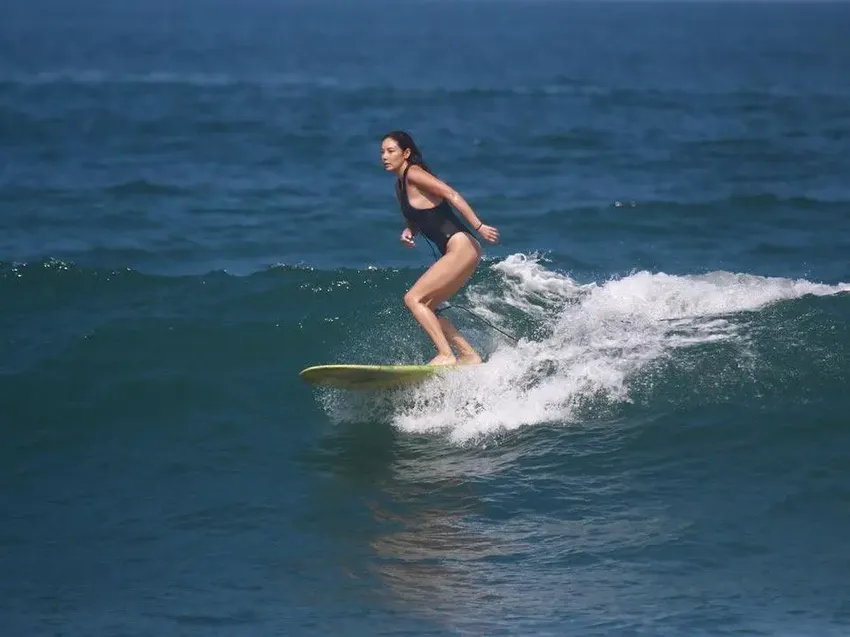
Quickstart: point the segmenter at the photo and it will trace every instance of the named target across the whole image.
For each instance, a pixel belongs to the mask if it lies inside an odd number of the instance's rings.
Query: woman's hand
[[[407,247],[411,248],[415,245],[413,239],[414,235],[412,231],[409,227],[406,227],[401,234],[400,241]]]
[[[482,223],[478,228],[477,233],[486,241],[490,243],[497,243],[499,239],[499,232],[497,228]]]

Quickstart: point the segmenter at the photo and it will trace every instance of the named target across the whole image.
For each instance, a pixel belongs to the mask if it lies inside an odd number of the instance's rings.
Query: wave
[[[724,402],[739,398],[825,391],[848,375],[841,362],[850,354],[850,333],[845,325],[850,314],[850,282],[835,285],[722,271],[698,275],[675,275],[643,271],[597,283],[580,284],[568,276],[546,269],[538,258],[516,254],[490,267],[501,278],[499,285],[474,284],[466,295],[470,310],[506,330],[516,330],[509,317],[521,315],[531,332],[512,345],[479,326],[470,325],[479,342],[484,341],[491,352],[486,365],[462,370],[407,391],[365,397],[327,390],[321,398],[328,415],[336,421],[382,419],[407,432],[442,432],[459,442],[531,425],[553,423],[563,424],[618,417],[628,408],[653,408]],[[838,297],[841,305],[834,316],[818,299]]]
[[[519,254],[485,263],[455,302],[475,315],[450,309],[449,315],[487,357],[486,365],[468,368],[402,392],[355,393],[321,389],[314,395],[332,422],[385,422],[406,433],[445,435],[458,444],[535,425],[569,426],[679,409],[734,403],[829,401],[842,394],[850,375],[845,367],[850,351],[850,283],[835,284],[721,271],[693,275],[638,271],[599,281],[581,282],[550,267],[541,256]],[[89,351],[82,343],[123,343],[125,357],[133,357],[134,343],[147,350],[167,335],[232,353],[221,376],[257,366],[257,333],[272,339],[267,346],[278,350],[276,376],[298,385],[297,371],[305,366],[329,362],[425,362],[432,347],[401,304],[401,292],[414,281],[420,270],[381,268],[322,270],[280,264],[242,277],[223,272],[178,276],[147,274],[130,269],[91,269],[56,260],[27,264],[0,264],[0,297],[8,299],[3,327],[4,372],[15,374]],[[516,344],[477,319],[483,319],[517,339]],[[180,366],[164,350],[162,365]]]
[[[184,188],[170,184],[142,179],[134,179],[111,185],[105,188],[105,192],[115,195],[178,195],[185,194],[190,191]]]
[[[823,215],[831,219],[845,211],[849,202],[844,197],[814,196],[800,196],[786,197],[770,192],[748,194],[729,194],[728,196],[685,200],[659,199],[631,200],[615,200],[605,205],[581,205],[553,207],[545,212],[543,218],[549,221],[558,221],[567,213],[592,216],[618,209],[639,209],[643,219],[648,215],[656,215],[661,219],[669,218],[702,220],[731,211],[738,217],[745,215],[745,220],[751,219],[755,215],[768,215],[772,223],[791,224],[796,229],[811,220],[783,219],[776,220],[777,213],[800,213],[804,212],[808,215]],[[617,224],[624,223],[618,219]]]
[[[0,76],[0,83],[28,86],[70,85],[89,86],[120,85],[150,85],[212,87],[228,87],[246,85],[287,87],[291,86],[334,87],[339,82],[331,77],[324,77],[286,73],[249,74],[245,75],[239,74],[165,71],[153,71],[136,73],[118,72],[96,69],[66,69],[31,73],[13,73]]]
[[[551,78],[535,84],[506,86],[502,83],[470,85],[469,81],[455,86],[443,84],[423,85],[421,81],[407,85],[396,80],[362,82],[343,76],[284,72],[221,72],[215,73],[188,71],[156,70],[141,72],[124,72],[93,68],[83,69],[68,68],[27,72],[7,72],[0,74],[0,85],[29,87],[50,86],[79,86],[92,87],[113,85],[178,86],[225,88],[244,86],[266,88],[298,88],[321,89],[344,93],[390,95],[403,96],[413,94],[420,100],[423,95],[471,97],[569,97],[599,100],[625,106],[646,106],[688,109],[694,97],[742,101],[758,104],[767,99],[814,99],[826,106],[842,107],[848,93],[841,87],[835,87],[829,92],[807,92],[803,96],[793,87],[773,87],[761,89],[742,89],[691,85],[686,87],[642,88],[623,86],[603,86],[585,80],[569,78]]]

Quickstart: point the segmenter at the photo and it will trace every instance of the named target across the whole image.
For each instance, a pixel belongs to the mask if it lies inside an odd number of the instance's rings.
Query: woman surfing
[[[393,131],[384,136],[381,145],[381,159],[385,169],[397,175],[396,192],[407,225],[401,234],[401,242],[408,247],[414,247],[414,237],[418,234],[425,236],[438,248],[442,256],[422,275],[404,296],[404,303],[434,343],[438,352],[429,365],[476,364],[481,362],[480,356],[447,319],[434,313],[437,307],[458,292],[473,274],[481,259],[481,246],[469,228],[473,228],[478,235],[489,243],[496,243],[499,238],[498,229],[484,224],[461,195],[430,172],[411,136],[403,131]],[[452,208],[460,212],[469,225],[468,227],[458,218]]]

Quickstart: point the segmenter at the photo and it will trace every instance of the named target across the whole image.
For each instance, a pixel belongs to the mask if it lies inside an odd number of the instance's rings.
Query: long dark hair
[[[381,139],[393,139],[399,146],[402,151],[410,150],[410,155],[408,159],[409,164],[418,165],[427,171],[431,172],[424,160],[421,152],[410,134],[405,131],[399,130],[394,130],[384,135]]]

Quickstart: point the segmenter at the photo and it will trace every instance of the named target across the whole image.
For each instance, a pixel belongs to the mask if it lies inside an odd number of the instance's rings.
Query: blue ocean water
[[[577,2],[503,0],[122,2],[35,0],[4,6],[0,30],[0,490],[0,619],[4,635],[641,635],[846,635],[850,629],[850,426],[850,74],[850,4]],[[433,349],[400,300],[433,258],[425,246],[404,250],[392,181],[379,164],[380,135],[396,127],[411,131],[435,172],[460,191],[502,237],[457,300],[451,315],[488,363],[402,392],[356,393],[309,388],[296,375],[305,366],[329,362],[425,362]],[[512,343],[478,317],[517,337]]]

